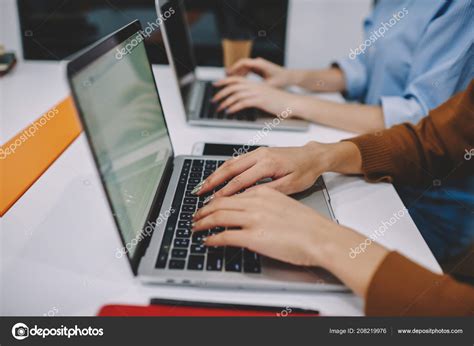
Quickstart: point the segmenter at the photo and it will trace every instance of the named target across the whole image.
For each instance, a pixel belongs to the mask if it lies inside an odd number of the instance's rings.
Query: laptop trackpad
[[[317,211],[317,212],[330,219],[333,219],[331,212],[328,205],[328,202],[324,193],[324,188],[319,184],[317,183],[308,189],[299,193],[291,195],[291,197],[299,201]]]

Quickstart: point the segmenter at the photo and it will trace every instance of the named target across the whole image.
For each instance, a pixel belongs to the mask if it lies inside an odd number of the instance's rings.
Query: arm
[[[385,248],[374,241],[367,245],[365,236],[325,218],[299,202],[272,189],[262,186],[230,197],[217,198],[197,211],[193,219],[193,232],[205,232],[218,226],[229,228],[225,231],[207,236],[204,240],[205,246],[228,246],[243,247],[266,256],[296,265],[312,267],[320,266],[327,269],[335,275],[358,295],[366,298],[366,314],[371,315],[463,315],[474,314],[474,288],[456,282],[448,277],[434,274],[395,253],[391,253]],[[352,252],[352,248],[361,247],[365,244],[364,251]]]
[[[364,133],[378,131],[385,128],[383,110],[381,106],[357,104],[343,104],[315,98],[310,96],[300,95],[296,95],[293,104],[294,109],[293,114],[309,121],[357,133]]]
[[[474,80],[466,91],[457,95],[433,111],[417,125],[405,124],[397,126],[379,133],[360,136],[349,140],[358,147],[362,157],[362,170],[366,178],[373,181],[396,181],[404,183],[419,183],[430,180],[430,183],[436,177],[443,177],[456,168],[457,174],[468,170],[472,171],[472,163],[463,156],[473,148],[474,118]]]
[[[332,67],[327,69],[313,70],[289,70],[289,84],[299,86],[308,90],[318,92],[341,92],[345,90],[345,80],[342,71],[337,67]]]

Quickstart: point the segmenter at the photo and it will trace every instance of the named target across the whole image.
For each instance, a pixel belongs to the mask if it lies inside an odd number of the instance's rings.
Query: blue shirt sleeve
[[[402,96],[383,96],[379,99],[383,109],[386,127],[405,122],[416,123],[432,109],[437,107],[458,91],[464,90],[474,75],[474,50],[473,46],[474,30],[474,4],[470,1],[454,1],[445,14],[436,18],[431,22],[416,49],[407,85]]]
[[[347,99],[354,100],[361,100],[366,92],[368,80],[368,73],[365,61],[361,55],[357,55],[354,60],[349,57],[337,60],[334,65],[339,67],[342,71],[344,75],[346,88],[345,89],[344,95]]]
[[[367,61],[364,54],[358,54],[357,49],[351,48],[346,57],[336,60],[333,66],[338,66],[342,71],[344,75],[346,87],[344,94],[345,98],[352,100],[359,100],[361,102],[367,90],[368,82],[368,74]],[[372,11],[365,19],[363,24],[364,30],[364,40],[372,26],[374,12]]]

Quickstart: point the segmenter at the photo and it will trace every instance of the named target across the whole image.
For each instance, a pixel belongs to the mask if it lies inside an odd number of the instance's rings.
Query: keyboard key
[[[176,233],[176,237],[187,238],[189,238],[191,235],[191,231],[188,229],[177,229]]]
[[[198,231],[200,232],[195,232],[192,236],[192,243],[196,244],[200,244],[202,243],[202,239],[208,235],[208,232],[206,231]]]
[[[207,249],[206,246],[202,245],[191,244],[191,253],[194,254],[205,254]]]
[[[173,258],[186,258],[187,256],[188,251],[185,249],[173,249],[171,254]]]
[[[191,221],[189,220],[179,220],[178,225],[179,229],[180,228],[190,229],[191,227]]]
[[[197,178],[189,178],[188,182],[191,184],[197,184],[201,182],[201,179]]]
[[[190,175],[190,177],[195,178],[199,178],[200,180],[201,176],[201,173],[197,172],[191,172]]]
[[[188,248],[189,244],[189,239],[183,238],[176,238],[174,241],[174,247],[179,248]]]
[[[216,227],[211,229],[210,230],[210,234],[212,234],[212,235],[220,233],[226,229],[223,227]]]
[[[201,255],[190,255],[188,261],[188,266],[187,268],[191,270],[203,270],[204,266],[204,264],[205,256]]]
[[[207,262],[206,269],[209,271],[221,271],[223,266],[223,256],[215,253],[209,253],[207,256]]]
[[[226,247],[225,252],[225,269],[226,271],[237,272],[241,272],[242,270],[242,249],[240,248],[230,247]]]
[[[201,173],[203,169],[203,166],[194,166],[192,167],[191,168],[191,172],[196,172]]]
[[[157,268],[165,268],[166,266],[167,261],[168,257],[169,251],[163,251],[161,249],[155,266]]]
[[[257,254],[246,249],[245,248],[243,257],[244,267],[244,272],[249,273],[260,273],[261,271],[260,260],[260,256]]]
[[[196,209],[195,205],[192,205],[184,204],[181,209],[181,210],[185,212],[189,212],[193,213]]]
[[[182,220],[192,220],[192,213],[184,212],[182,212],[179,217],[181,221]]]
[[[223,247],[211,246],[213,247],[207,247],[208,251],[208,254],[212,254],[211,253],[219,256],[222,257],[224,256],[224,252],[225,248]]]
[[[155,263],[156,268],[165,268],[170,248],[173,237],[174,230],[176,225],[176,220],[177,216],[174,212],[169,218],[167,222],[162,240],[160,249],[156,264]]]
[[[184,203],[187,204],[194,204],[194,205],[196,204],[198,200],[197,197],[187,197],[184,199]]]
[[[181,260],[172,259],[169,263],[169,269],[184,269],[185,265],[185,260]]]

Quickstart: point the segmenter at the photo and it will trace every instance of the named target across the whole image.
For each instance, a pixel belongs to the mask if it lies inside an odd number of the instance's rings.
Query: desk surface
[[[183,298],[198,300],[236,302],[314,308],[327,315],[363,315],[363,301],[350,293],[299,293],[212,289],[185,287],[143,286],[134,279],[125,258],[114,258],[115,249],[120,246],[120,241],[103,194],[84,136],[82,134],[9,211],[0,221],[1,257],[0,315],[43,315],[53,310],[58,315],[94,315],[102,305],[110,303],[146,304],[150,297]],[[20,62],[13,73],[0,80],[2,127],[1,141],[4,142],[55,104],[69,93],[65,77],[65,64],[50,62]],[[391,184],[368,184],[359,178],[328,174],[325,177],[337,219],[343,224],[369,235],[403,207],[402,203]],[[206,128],[188,126],[185,121],[184,111],[179,99],[177,85],[168,66],[153,66],[176,154],[190,154],[194,142],[247,143],[256,130]],[[441,272],[440,268],[410,217],[407,214],[388,229],[379,242],[398,251],[431,270]],[[311,125],[310,131],[302,133],[270,131],[260,144],[279,145],[301,145],[311,140],[325,142],[336,141],[349,136],[349,133],[321,126]],[[214,78],[221,76],[222,70],[206,68],[198,70],[201,77]],[[339,95],[329,95],[334,100]]]

